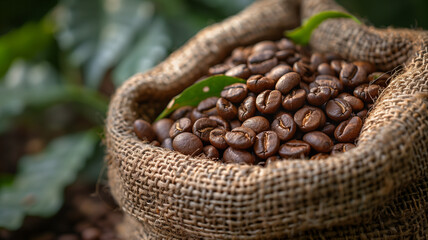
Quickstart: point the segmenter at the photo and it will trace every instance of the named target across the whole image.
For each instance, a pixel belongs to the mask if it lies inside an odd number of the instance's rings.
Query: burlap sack
[[[357,147],[346,153],[332,156],[325,160],[310,161],[306,160],[281,161],[267,167],[226,165],[206,159],[192,157],[146,144],[137,139],[132,129],[133,121],[140,117],[151,119],[161,110],[166,102],[205,73],[210,66],[221,61],[234,47],[251,43],[261,39],[276,39],[285,30],[299,25],[300,19],[326,9],[342,9],[330,0],[267,0],[257,2],[239,14],[200,32],[184,46],[151,71],[131,77],[116,93],[111,101],[107,119],[106,136],[109,164],[109,181],[112,193],[126,216],[122,229],[123,239],[201,239],[255,239],[268,238],[325,239],[428,239],[428,107],[428,32],[400,29],[379,29],[357,24],[351,20],[333,19],[325,22],[312,34],[311,45],[316,51],[335,52],[350,60],[363,60],[372,62],[381,69],[388,70],[400,67],[370,113],[365,123]]]

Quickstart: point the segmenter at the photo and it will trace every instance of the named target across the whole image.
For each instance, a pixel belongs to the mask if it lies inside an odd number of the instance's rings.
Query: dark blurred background
[[[202,28],[236,13],[254,0],[41,0],[0,0],[0,239],[115,239],[114,226],[121,217],[110,197],[106,183],[104,163],[103,127],[110,96],[121,83],[135,73],[148,70],[161,61]],[[428,0],[336,0],[366,24],[382,27],[428,28]]]

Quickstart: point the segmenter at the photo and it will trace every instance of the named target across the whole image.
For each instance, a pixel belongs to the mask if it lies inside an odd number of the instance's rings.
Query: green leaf
[[[301,26],[295,29],[288,31],[284,33],[286,37],[290,38],[291,40],[297,44],[304,45],[308,45],[313,30],[317,28],[324,20],[332,18],[351,18],[356,22],[360,24],[361,22],[354,16],[347,13],[336,11],[324,11],[310,17],[310,18],[305,20]]]
[[[153,16],[154,10],[153,3],[149,1],[135,0],[117,0],[113,1],[107,0],[90,1],[84,0],[62,0],[57,16],[57,21],[59,26],[58,39],[61,47],[66,50],[71,51],[70,56],[72,62],[79,66],[83,66],[86,85],[92,88],[97,88],[100,82],[108,70],[119,62],[125,55],[134,42],[136,37],[150,22]]]
[[[185,89],[183,92],[172,99],[167,106],[167,108],[157,117],[155,121],[163,118],[167,116],[175,110],[181,107],[186,106],[198,106],[199,102],[209,97],[215,96],[219,97],[221,92],[225,86],[230,85],[234,83],[245,83],[246,81],[242,79],[238,78],[221,75],[215,75],[217,76],[212,76],[200,81]]]
[[[131,49],[129,54],[122,60],[113,72],[113,80],[117,88],[128,78],[138,72],[144,72],[153,67],[161,61],[168,55],[171,44],[171,38],[168,32],[167,25],[163,18],[157,17],[146,31],[144,31],[138,40],[135,46]]]
[[[25,216],[28,215],[46,217],[52,216],[59,210],[62,205],[64,188],[74,181],[79,170],[83,167],[85,162],[91,155],[96,145],[99,141],[96,134],[92,131],[65,136],[57,139],[51,142],[42,153],[31,156],[24,156],[19,162],[18,169],[18,173],[11,186],[5,186],[0,189],[0,226],[12,230],[18,229],[21,225]]]

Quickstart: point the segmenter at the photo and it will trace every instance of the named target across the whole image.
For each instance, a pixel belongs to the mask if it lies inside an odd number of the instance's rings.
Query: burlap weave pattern
[[[387,239],[428,238],[427,198],[428,188],[428,80],[428,32],[411,30],[377,29],[354,23],[350,20],[336,19],[326,21],[312,34],[311,45],[315,50],[335,52],[348,59],[370,61],[386,71],[402,65],[402,71],[396,74],[371,111],[362,131],[358,147],[348,152],[317,161],[298,160],[278,162],[267,167],[225,165],[206,159],[191,157],[145,144],[138,140],[132,130],[132,122],[139,117],[136,110],[141,102],[147,104],[164,101],[177,94],[206,72],[208,67],[220,61],[235,46],[249,44],[261,39],[271,39],[280,36],[283,30],[298,26],[301,16],[306,17],[325,9],[342,9],[333,2],[326,0],[269,0],[257,2],[241,13],[202,31],[162,63],[149,72],[133,76],[117,91],[110,104],[106,129],[107,145],[109,160],[109,180],[113,195],[129,220],[127,224],[130,230],[128,238],[235,239],[253,239],[287,237],[306,239],[332,238],[343,239],[374,238]],[[150,118],[154,113],[153,109],[145,109],[143,114]]]

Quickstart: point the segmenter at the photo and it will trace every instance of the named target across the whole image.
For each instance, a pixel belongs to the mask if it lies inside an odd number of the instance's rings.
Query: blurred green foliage
[[[254,0],[172,0],[46,0],[42,1],[26,0],[0,1],[0,151],[1,155],[0,168],[0,227],[15,229],[20,226],[25,215],[50,216],[62,206],[64,187],[79,178],[97,179],[99,171],[94,171],[102,162],[102,131],[110,94],[129,76],[152,68],[202,28],[230,16],[249,4]],[[363,18],[376,26],[427,27],[427,1],[399,1],[337,0],[355,15]],[[11,135],[16,137],[19,146],[11,148],[9,144]],[[46,144],[34,144],[34,139]]]

